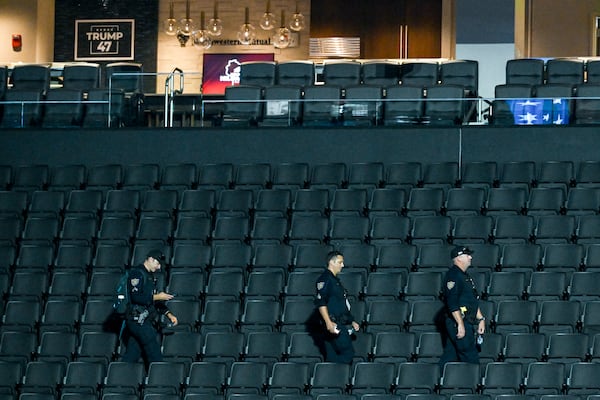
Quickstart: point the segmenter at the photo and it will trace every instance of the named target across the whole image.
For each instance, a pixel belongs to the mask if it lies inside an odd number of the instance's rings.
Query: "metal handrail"
[[[182,70],[176,67],[168,76],[165,82],[165,110],[164,127],[173,127],[174,105],[174,99],[175,95],[183,93],[184,89],[184,77],[185,75]],[[174,90],[174,78],[176,74],[179,76],[179,80],[180,84],[179,90]]]

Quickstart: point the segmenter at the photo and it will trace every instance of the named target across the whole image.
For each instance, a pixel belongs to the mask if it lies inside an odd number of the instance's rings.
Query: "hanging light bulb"
[[[249,9],[247,6],[245,9],[245,23],[240,26],[240,29],[237,35],[239,42],[244,45],[248,45],[252,43],[256,35],[256,30],[254,26],[249,23]]]
[[[298,31],[302,30],[305,26],[305,20],[304,16],[300,13],[298,1],[296,1],[296,8],[295,12],[292,17],[292,21],[290,23],[290,29],[294,31]]]
[[[166,34],[170,36],[175,36],[177,32],[177,25],[176,27],[177,22],[175,18],[174,17],[174,5],[173,0],[171,0],[169,4],[169,18],[166,19],[163,23],[163,29],[165,33]]]
[[[209,49],[212,45],[212,40],[208,32],[205,28],[205,14],[203,10],[201,13],[200,30],[194,31],[192,34],[192,43],[195,48],[199,50],[203,50]]]
[[[216,0],[214,4],[214,9],[213,18],[209,20],[208,27],[208,33],[212,36],[219,36],[222,34],[223,26],[221,21],[218,17],[218,4]]]
[[[281,26],[276,31],[273,37],[273,41],[274,47],[279,48],[287,48],[290,43],[290,30],[285,27],[285,18],[284,9],[281,12]]]
[[[184,47],[192,34],[196,29],[194,25],[194,21],[190,17],[190,1],[186,0],[186,13],[185,18],[181,19],[179,27],[177,33],[177,37],[182,47]]]
[[[262,17],[261,18],[259,23],[260,27],[264,30],[270,30],[274,29],[277,22],[276,21],[275,17],[270,11],[270,0],[267,0],[267,5],[266,10]]]

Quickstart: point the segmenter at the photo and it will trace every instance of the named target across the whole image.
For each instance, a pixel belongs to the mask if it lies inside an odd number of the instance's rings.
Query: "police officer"
[[[165,315],[170,321],[172,325],[177,325],[178,321],[175,315],[169,311],[164,301],[172,300],[173,295],[163,292],[157,292],[153,274],[160,269],[163,256],[159,250],[151,250],[142,264],[134,267],[129,271],[128,289],[130,303],[127,311],[125,323],[125,332],[126,351],[121,360],[127,362],[137,362],[142,357],[147,367],[151,362],[163,361],[156,326],[160,314]]]
[[[478,335],[483,335],[485,331],[485,319],[478,305],[479,296],[473,280],[467,272],[471,264],[473,251],[466,247],[456,246],[450,251],[453,264],[446,273],[442,289],[445,306],[445,319],[444,323],[445,331],[444,342],[445,340],[444,350],[439,362],[442,368],[446,362],[455,361],[474,363],[479,363],[479,357],[476,340]]]
[[[315,305],[325,330],[322,334],[323,341],[322,345],[326,361],[351,364],[354,354],[351,334],[359,330],[359,325],[354,319],[350,311],[350,304],[347,298],[346,291],[337,276],[344,267],[344,258],[341,252],[333,251],[327,254],[327,268],[319,277],[316,282],[316,290]]]

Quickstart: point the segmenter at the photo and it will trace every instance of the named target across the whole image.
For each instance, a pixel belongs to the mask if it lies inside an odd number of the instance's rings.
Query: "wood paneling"
[[[441,57],[441,32],[442,10],[442,0],[421,0],[417,1],[409,0],[406,9],[405,19],[406,23],[409,27],[408,58]]]
[[[441,30],[442,0],[378,0],[369,2],[364,0],[312,0],[311,9],[311,37],[350,36],[359,36],[361,40],[361,57],[366,58],[400,58],[400,30],[403,25],[408,25],[409,39],[408,57],[441,57]]]

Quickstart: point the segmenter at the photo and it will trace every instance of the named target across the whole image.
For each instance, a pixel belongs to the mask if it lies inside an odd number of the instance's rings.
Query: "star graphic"
[[[540,104],[540,101],[532,101],[529,99],[525,100],[527,101],[522,102],[518,102],[517,104],[524,107],[527,106],[536,106]]]
[[[564,120],[562,118],[560,114],[557,117],[557,119],[553,121],[553,124],[560,125],[564,124]]]
[[[527,125],[533,125],[536,120],[537,122],[537,116],[534,114],[527,112],[528,113],[519,116],[521,122],[523,122]]]

